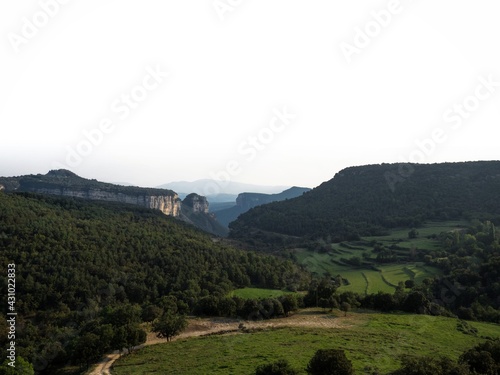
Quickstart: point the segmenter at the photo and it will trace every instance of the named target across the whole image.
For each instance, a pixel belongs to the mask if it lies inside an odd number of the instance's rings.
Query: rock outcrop
[[[207,232],[218,236],[225,237],[228,233],[228,229],[221,225],[217,220],[214,214],[209,213],[209,204],[206,198],[195,193],[188,194],[182,202],[182,207],[180,219],[185,221]]]
[[[209,203],[206,198],[195,193],[192,193],[185,197],[185,198],[182,202],[183,207],[188,207],[194,212],[199,212],[203,213],[208,214],[209,210]]]
[[[176,217],[180,216],[181,206],[181,201],[176,193],[170,190],[164,189],[153,189],[134,187],[129,187],[110,184],[82,178],[68,171],[62,170],[50,171],[47,175],[26,176],[10,178],[3,178],[6,180],[7,191],[31,192],[41,194],[45,194],[94,200],[137,205],[143,207],[159,210],[166,215]]]
[[[207,232],[220,236],[225,236],[228,232],[227,228],[218,223],[214,215],[209,213],[209,204],[206,198],[194,193],[190,194],[182,201],[174,191],[166,189],[146,188],[116,185],[83,178],[67,170],[55,170],[43,175],[34,175],[6,178],[0,177],[0,184],[9,192],[26,192],[101,201],[130,204],[152,209],[160,210],[163,214],[174,217],[189,223]]]

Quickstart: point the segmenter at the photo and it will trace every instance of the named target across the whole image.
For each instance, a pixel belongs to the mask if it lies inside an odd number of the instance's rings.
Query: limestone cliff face
[[[120,193],[111,192],[99,189],[77,189],[61,187],[62,188],[29,187],[31,188],[25,190],[41,194],[46,194],[80,198],[92,200],[96,200],[123,203],[136,205],[148,208],[157,209],[166,215],[175,217],[180,216],[181,202],[177,194],[161,196],[163,195],[147,195],[143,194],[135,195],[131,195]]]
[[[149,202],[149,208],[155,209],[159,210],[165,214],[171,216],[176,217],[180,216],[181,205],[181,201],[176,193],[172,196],[150,196],[146,197]]]
[[[228,229],[221,225],[217,220],[214,214],[209,213],[209,204],[206,197],[193,193],[185,197],[185,198],[182,202],[182,207],[180,219],[195,226],[204,231],[218,236],[225,237],[228,233]]]
[[[183,206],[184,206],[190,209],[194,212],[199,212],[203,213],[208,214],[209,210],[209,204],[206,198],[206,197],[198,195],[199,194],[192,193],[185,197],[185,198],[182,202]]]

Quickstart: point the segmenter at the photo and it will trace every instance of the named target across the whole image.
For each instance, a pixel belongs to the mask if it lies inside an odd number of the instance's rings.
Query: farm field
[[[266,325],[266,329],[249,333],[239,333],[182,339],[170,343],[148,346],[131,355],[123,357],[114,364],[112,374],[121,375],[163,373],[182,375],[187,374],[252,374],[258,365],[285,359],[302,374],[306,373],[304,369],[316,350],[328,348],[344,349],[358,374],[378,372],[383,375],[399,367],[399,356],[410,353],[414,355],[445,356],[455,359],[465,350],[483,341],[485,336],[492,337],[500,337],[500,325],[472,322],[472,326],[478,329],[477,336],[462,333],[457,328],[458,320],[449,318],[402,314],[384,314],[368,312],[351,313],[345,318],[339,311],[332,314],[321,314],[320,310],[308,309],[298,313],[298,318],[302,318],[311,325],[294,324],[296,317],[260,322]],[[290,320],[290,326],[282,326],[284,321]]]
[[[365,237],[358,241],[348,241],[331,245],[331,251],[313,251],[306,249],[295,249],[295,254],[299,263],[305,266],[308,271],[320,277],[325,276],[333,277],[340,275],[350,283],[341,287],[338,291],[351,291],[363,294],[370,293],[375,293],[379,291],[392,293],[399,282],[403,282],[407,280],[412,280],[418,283],[427,278],[436,276],[441,272],[437,269],[427,266],[421,262],[415,262],[399,261],[395,263],[376,263],[377,254],[374,250],[375,244],[387,249],[394,247],[393,253],[399,257],[406,257],[414,250],[432,250],[439,246],[438,242],[427,236],[437,235],[445,231],[460,230],[467,222],[434,222],[417,229],[419,235],[413,239],[408,238],[409,229],[394,230],[390,235],[375,237]],[[345,261],[354,258],[359,259],[359,265],[355,266]]]
[[[293,293],[293,292],[278,290],[273,289],[269,289],[255,288],[248,287],[246,288],[236,289],[230,293],[230,296],[235,296],[246,299],[274,298],[279,297],[283,295]]]

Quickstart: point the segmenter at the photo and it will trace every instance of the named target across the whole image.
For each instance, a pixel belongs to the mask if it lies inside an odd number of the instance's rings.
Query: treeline
[[[443,305],[463,319],[474,320],[480,320],[500,323],[500,245],[499,241],[500,235],[492,222],[487,221],[482,223],[477,221],[470,228],[459,231],[441,233],[438,237],[441,246],[435,250],[420,251],[424,261],[428,264],[441,268],[444,273],[443,277],[430,283],[425,283],[418,288],[427,296],[438,298],[443,301]]]
[[[65,363],[70,358],[79,339],[85,334],[100,335],[85,328],[97,319],[107,319],[101,314],[128,305],[138,307],[139,322],[147,321],[147,313],[164,307],[166,297],[174,299],[178,313],[204,312],[211,296],[222,300],[233,289],[252,285],[268,288],[297,290],[308,284],[308,276],[290,261],[238,250],[218,243],[205,234],[156,211],[112,203],[95,203],[82,200],[23,194],[0,193],[0,266],[7,271],[7,264],[16,263],[17,354],[31,362],[37,371],[44,370],[50,372],[53,367]],[[5,277],[0,292],[6,295],[7,286]],[[2,346],[7,335],[1,335]],[[140,335],[137,330],[130,335]]]
[[[416,357],[408,354],[402,358],[402,363],[401,368],[388,374],[389,375],[497,375],[500,370],[500,341],[496,340],[486,342],[478,345],[462,353],[457,361],[455,361],[447,357],[436,358],[432,357]],[[315,354],[308,364],[305,370],[310,375],[352,375],[356,374],[351,362],[347,357],[344,350],[334,349],[320,349]],[[258,366],[254,375],[298,375],[299,371],[291,366],[286,360],[279,360],[275,362]]]
[[[284,240],[278,235],[297,236],[311,239],[331,237],[335,241],[353,240],[361,236],[386,234],[388,229],[398,227],[417,227],[428,220],[474,219],[491,220],[500,218],[500,202],[497,197],[500,186],[500,162],[485,162],[451,163],[424,165],[402,164],[386,164],[347,168],[336,174],[332,180],[325,182],[311,191],[297,198],[256,207],[241,216],[230,225],[231,237],[256,245],[271,241],[278,245]],[[270,233],[279,234],[273,237]]]

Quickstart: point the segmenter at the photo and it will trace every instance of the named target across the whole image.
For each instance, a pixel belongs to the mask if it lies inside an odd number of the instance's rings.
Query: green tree
[[[306,370],[309,375],[352,375],[354,372],[351,361],[346,356],[344,350],[330,349],[320,349],[315,354],[308,364]]]
[[[294,311],[298,309],[298,302],[296,296],[293,294],[286,294],[280,298],[284,312],[285,315],[288,316],[290,312]]]
[[[425,314],[429,309],[430,303],[426,297],[421,291],[415,291],[408,294],[402,305],[402,310],[406,312]]]
[[[183,315],[177,315],[170,312],[166,312],[155,322],[153,324],[152,330],[156,333],[157,337],[162,338],[166,338],[169,342],[175,336],[179,334],[186,328],[188,323],[186,317]]]
[[[407,356],[402,359],[402,367],[394,372],[390,373],[390,375],[469,375],[469,372],[466,366],[457,363],[446,357],[439,358],[423,357],[411,357]]]
[[[151,322],[158,318],[162,315],[163,310],[159,307],[155,305],[147,305],[142,311],[142,313],[141,317],[144,322]]]
[[[88,369],[92,363],[96,362],[101,358],[103,354],[99,336],[95,334],[88,332],[79,337],[75,346],[75,351],[78,355],[75,356],[79,365],[84,365]]]
[[[343,316],[347,316],[347,313],[351,310],[351,306],[350,304],[346,302],[342,302],[340,306],[341,311],[342,311],[346,314]]]
[[[414,228],[412,228],[408,233],[408,237],[409,239],[413,239],[417,238],[419,234],[417,230]]]
[[[279,361],[272,363],[258,366],[256,370],[255,375],[297,375],[298,371],[292,368],[290,364],[285,360],[279,360]]]
[[[471,371],[475,374],[488,375],[497,375],[498,366],[495,363],[490,353],[485,351],[480,351],[472,350],[461,356],[460,361],[468,366]]]
[[[0,367],[0,375],[34,375],[34,371],[33,366],[22,357],[17,355],[15,362],[15,367],[9,366],[10,360],[6,359]]]
[[[134,346],[135,347],[146,342],[147,334],[144,329],[143,330],[139,324],[132,324],[124,326],[125,332],[125,340],[128,351],[130,354],[134,350]]]

